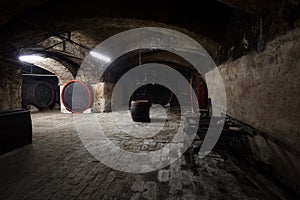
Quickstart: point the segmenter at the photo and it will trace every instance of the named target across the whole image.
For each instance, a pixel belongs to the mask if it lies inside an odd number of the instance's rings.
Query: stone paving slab
[[[104,165],[93,157],[84,147],[77,133],[71,114],[64,114],[54,111],[32,113],[33,127],[33,143],[4,155],[0,156],[0,200],[26,199],[31,200],[51,199],[55,200],[80,199],[127,199],[131,200],[140,199],[215,199],[270,199],[267,194],[262,191],[253,184],[242,174],[237,170],[235,165],[228,160],[225,160],[218,155],[213,153],[203,159],[196,159],[197,166],[190,170],[183,158],[162,169],[143,174],[133,174],[114,170]],[[113,132],[117,130],[110,126],[110,113],[102,113],[98,115],[99,120],[107,120],[107,130],[106,135],[125,150],[136,152],[143,151],[152,151],[161,148],[169,142],[176,122],[172,121],[172,125],[164,124],[168,129],[162,131],[160,136],[143,139],[133,138],[121,132]],[[158,157],[156,161],[162,158]]]

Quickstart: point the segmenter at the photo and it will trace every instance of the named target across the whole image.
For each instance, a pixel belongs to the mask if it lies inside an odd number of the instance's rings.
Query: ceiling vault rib
[[[63,36],[59,34],[57,35],[52,35],[58,37],[63,40],[67,41],[73,44],[85,49],[89,51],[93,50],[92,49],[87,47],[72,40],[71,41],[71,37],[68,36],[68,37]]]
[[[45,48],[42,49],[44,50],[48,50],[53,48],[59,45],[64,43],[64,41],[60,42],[59,42],[55,44]]]

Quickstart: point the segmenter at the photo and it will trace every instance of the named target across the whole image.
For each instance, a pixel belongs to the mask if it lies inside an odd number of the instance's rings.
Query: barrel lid
[[[133,104],[142,103],[149,103],[149,100],[138,100],[130,102]]]

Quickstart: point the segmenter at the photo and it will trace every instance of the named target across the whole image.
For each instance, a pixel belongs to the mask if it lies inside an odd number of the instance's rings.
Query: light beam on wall
[[[106,62],[110,62],[111,60],[112,59],[104,55],[94,51],[92,51],[91,50],[90,55],[96,58]]]
[[[44,58],[44,57],[37,55],[21,55],[23,56],[19,56],[19,60],[25,62],[32,63],[43,60]]]

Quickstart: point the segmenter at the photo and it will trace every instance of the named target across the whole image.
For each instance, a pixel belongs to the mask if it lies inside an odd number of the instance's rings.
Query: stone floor
[[[51,199],[55,200],[66,199],[168,199],[265,199],[273,199],[273,196],[260,189],[253,181],[248,179],[244,172],[229,160],[225,160],[219,155],[212,152],[203,159],[196,159],[197,167],[190,169],[187,165],[183,157],[170,165],[152,172],[136,174],[119,171],[106,166],[93,157],[83,145],[78,135],[75,122],[71,114],[62,114],[57,111],[32,112],[33,130],[33,143],[29,145],[0,156],[0,200],[21,199],[35,200]],[[160,113],[152,117],[152,123],[146,124],[136,124],[147,130],[152,128],[161,130],[159,136],[154,135],[136,139],[128,134],[113,126],[112,114],[108,113],[96,114],[97,120],[103,124],[105,133],[113,142],[124,150],[134,152],[147,152],[157,150],[168,144],[173,136],[172,130],[176,130],[179,120],[175,115],[170,115],[166,123],[164,119],[167,113]],[[126,120],[122,121],[120,126],[126,125]],[[124,120],[125,112],[119,116]]]

